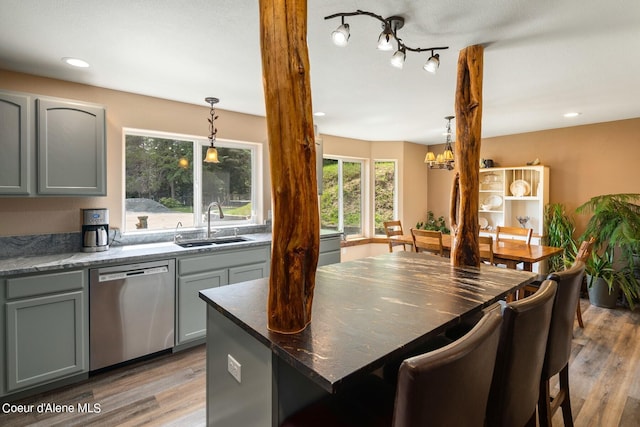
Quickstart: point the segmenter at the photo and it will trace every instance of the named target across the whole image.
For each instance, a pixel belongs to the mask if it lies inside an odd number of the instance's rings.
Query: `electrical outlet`
[[[236,360],[229,354],[228,355],[228,371],[234,378],[239,383],[241,383],[241,364]]]

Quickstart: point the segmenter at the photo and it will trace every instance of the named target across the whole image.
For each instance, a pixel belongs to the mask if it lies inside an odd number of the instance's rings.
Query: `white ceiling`
[[[321,133],[370,140],[401,140],[427,144],[443,142],[444,116],[453,114],[458,54],[461,49],[472,44],[485,44],[484,64],[483,137],[488,137],[629,118],[640,117],[640,0],[396,0],[308,0],[308,37],[314,111],[324,111],[326,116],[315,119]],[[205,96],[220,97],[219,109],[265,116],[259,42],[258,0],[0,0],[0,68],[23,72],[206,106]],[[450,46],[440,53],[441,65],[436,76],[421,69],[428,55],[408,52],[403,71],[389,66],[390,53],[375,50],[381,23],[364,15],[350,18],[351,38],[347,48],[334,47],[329,35],[340,23],[339,19],[324,21],[326,15],[363,9],[384,16],[398,15],[405,18],[405,25],[397,34],[411,47]],[[62,57],[80,57],[92,65],[87,69],[74,69],[61,62]],[[562,115],[575,110],[582,114],[571,120]],[[220,112],[219,128],[224,127],[224,112]]]

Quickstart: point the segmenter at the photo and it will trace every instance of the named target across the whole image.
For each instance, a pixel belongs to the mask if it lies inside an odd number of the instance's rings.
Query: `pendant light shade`
[[[210,146],[207,150],[204,161],[206,163],[219,163],[218,154],[217,150],[214,146]]]

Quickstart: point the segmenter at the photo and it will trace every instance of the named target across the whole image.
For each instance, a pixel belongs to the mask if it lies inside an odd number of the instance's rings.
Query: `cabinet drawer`
[[[269,245],[263,247],[234,250],[186,258],[178,260],[178,273],[180,276],[208,271],[221,268],[227,268],[237,266],[265,262],[269,259],[270,249]]]
[[[80,290],[84,288],[85,278],[85,271],[80,270],[68,272],[42,275],[12,278],[6,280],[6,300],[35,296],[45,294],[56,293],[74,290]]]

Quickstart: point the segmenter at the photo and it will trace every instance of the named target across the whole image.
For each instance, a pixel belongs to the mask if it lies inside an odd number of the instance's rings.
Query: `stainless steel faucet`
[[[178,243],[178,238],[182,238],[182,235],[178,234],[177,235],[178,229],[179,227],[184,225],[180,222],[182,221],[178,221],[178,222],[175,229],[174,234],[174,243]]]
[[[211,229],[210,225],[211,219],[211,208],[215,205],[217,206],[219,213],[219,218],[223,220],[224,216],[219,200],[218,202],[212,202],[208,205],[207,210],[207,238],[211,238]],[[214,234],[218,232],[218,230],[216,230]]]

